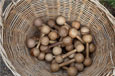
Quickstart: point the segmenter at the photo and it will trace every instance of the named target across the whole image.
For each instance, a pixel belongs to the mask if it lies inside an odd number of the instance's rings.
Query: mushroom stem
[[[89,58],[89,43],[86,43],[86,58]]]
[[[72,63],[75,62],[75,59],[71,59],[73,60],[70,60],[66,62],[59,64],[59,67],[62,67]]]
[[[63,43],[64,42],[59,42],[55,43],[49,46],[49,48],[51,48],[59,45]]]
[[[56,41],[51,40],[48,42],[52,44],[58,42]]]
[[[85,43],[80,36],[76,36],[77,39],[79,40],[83,43]]]
[[[36,47],[37,48],[39,48],[40,44],[40,41],[39,41]]]
[[[39,48],[40,44],[40,40],[39,39],[38,42],[38,43],[36,47],[37,48]],[[42,37],[46,34],[41,34],[41,37],[40,37],[41,40],[41,38]]]
[[[58,55],[55,59],[56,62],[58,63],[62,63],[66,57],[67,57],[76,52],[77,52],[76,48],[75,50],[73,50],[63,55]]]
[[[75,49],[71,51],[63,55],[62,54],[62,58],[65,58],[78,51]]]
[[[65,66],[61,68],[64,68],[62,69],[68,70],[68,67]]]
[[[78,35],[80,35],[79,31],[74,28],[71,28],[69,31],[69,36],[73,38],[78,38],[76,39],[80,40],[83,44],[84,42],[80,36]]]

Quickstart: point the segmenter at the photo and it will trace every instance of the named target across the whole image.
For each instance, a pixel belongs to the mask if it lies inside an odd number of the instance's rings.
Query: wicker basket
[[[51,73],[50,71],[49,64],[46,63],[38,60],[35,58],[31,57],[25,44],[25,42],[26,38],[33,35],[33,33],[37,30],[32,25],[33,18],[40,17],[45,21],[46,21],[50,18],[54,19],[55,18],[59,15],[65,16],[67,20],[70,21],[76,20],[81,22],[81,24],[89,27],[93,36],[94,36],[94,42],[97,48],[96,52],[94,54],[93,59],[93,63],[91,67],[87,68],[77,76],[112,76],[113,73],[115,75],[113,69],[115,61],[115,25],[115,18],[109,13],[107,9],[103,6],[96,0],[20,0],[16,1],[12,0],[11,4],[10,2],[4,11],[1,11],[4,9],[0,9],[0,52],[4,61],[8,67],[13,73],[16,76],[67,76],[66,72],[60,71],[56,73]],[[0,8],[2,8],[8,4],[4,4],[8,1],[2,0],[1,0],[0,4]]]

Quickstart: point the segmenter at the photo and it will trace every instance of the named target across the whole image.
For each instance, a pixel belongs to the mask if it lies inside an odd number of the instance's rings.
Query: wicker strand
[[[115,75],[115,65],[113,61],[112,52],[110,50],[110,58],[113,66],[112,69],[113,74],[111,75]]]
[[[14,5],[18,5],[16,4],[21,0],[13,1],[15,0],[11,0]]]
[[[10,62],[4,49],[2,43],[3,45],[3,26],[2,22],[3,18],[2,20],[3,13],[2,15],[3,11],[2,13],[2,8],[4,4],[5,0],[1,0],[0,5],[0,53],[2,57],[2,58],[6,65],[11,71],[15,76],[22,76],[18,73],[17,73],[16,69],[14,67],[11,62]],[[6,6],[6,8],[7,8],[7,7]]]
[[[115,17],[112,15],[110,13],[99,1],[95,0],[89,0],[92,2],[96,4],[98,8],[104,11],[106,15],[109,19],[113,25],[113,29],[115,32]]]
[[[1,52],[0,53],[2,57],[2,58],[6,65],[11,71],[15,76],[22,76],[18,73],[17,73],[16,69],[14,67],[11,62],[10,62],[4,49],[2,46],[1,42],[0,45],[0,50]]]
[[[5,9],[2,15],[3,15],[3,20],[5,21],[7,18],[9,13],[13,7],[17,5],[17,3],[18,3],[22,0],[16,0],[18,1],[10,0],[13,2],[9,3],[9,4]],[[4,3],[4,0],[3,1]]]

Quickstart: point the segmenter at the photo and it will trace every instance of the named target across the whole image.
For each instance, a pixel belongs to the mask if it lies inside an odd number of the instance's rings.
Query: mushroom
[[[54,47],[52,51],[54,55],[57,55],[55,56],[62,54],[62,48],[58,46],[56,47]]]
[[[57,24],[60,25],[64,25],[64,28],[65,26],[68,30],[70,27],[66,22],[66,19],[62,16],[58,16],[56,20]]]
[[[81,53],[77,53],[75,56],[75,61],[78,63],[82,63],[84,60],[84,55]]]
[[[49,33],[48,36],[50,39],[51,40],[55,40],[59,37],[58,36],[57,32],[53,31]]]
[[[79,52],[83,52],[85,48],[83,44],[78,42],[77,42],[74,46],[78,53]]]
[[[81,63],[75,63],[75,66],[78,70],[80,72],[84,70],[84,65]]]
[[[66,62],[64,62],[60,64],[56,63],[52,63],[50,68],[51,68],[52,73],[53,72],[57,72],[61,67],[65,66],[74,62],[78,62],[78,58],[77,57],[79,56],[75,56],[75,58],[70,60]],[[81,56],[80,60],[81,58],[80,62],[83,62],[84,58],[85,57],[82,58]]]
[[[73,50],[74,47],[72,43],[71,45],[69,45],[65,46],[66,51],[70,51]]]
[[[83,43],[84,43],[84,42],[80,36],[79,35],[80,32],[74,28],[71,28],[69,31],[69,36],[73,38],[76,38]]]
[[[36,40],[32,38],[28,38],[30,39],[27,39],[26,44],[27,42],[27,47],[30,48],[34,48],[36,44]]]
[[[48,20],[48,25],[52,28],[58,29],[59,31],[59,27],[58,27],[53,19],[49,19],[51,20]]]
[[[96,47],[95,46],[92,42],[90,45],[89,43],[89,52],[91,53],[95,52]]]
[[[80,44],[82,44],[79,40],[75,40],[77,41],[74,41],[74,47],[75,47]]]
[[[64,27],[65,26],[60,27],[56,25],[54,20],[49,20],[48,23],[49,26],[56,29],[57,31],[58,29],[58,34],[62,37],[66,37],[68,34],[68,28]]]
[[[36,47],[31,49],[30,54],[33,56],[38,57],[40,53],[39,46],[40,46],[40,42],[39,41]]]
[[[47,53],[45,56],[45,60],[49,62],[51,62],[52,61],[54,57],[51,53]]]
[[[40,38],[40,41],[42,45],[48,45],[50,42],[52,44],[56,42],[57,41],[48,40],[50,39],[46,36],[44,36]]]
[[[64,37],[63,40],[50,45],[49,47],[48,45],[49,50],[51,48],[62,44],[67,45],[71,45],[72,43],[72,38],[68,36],[66,37]]]
[[[62,37],[66,37],[68,34],[68,32],[69,30],[62,26],[61,29],[60,27],[58,31],[60,36]]]
[[[89,56],[89,43],[91,43],[93,38],[92,39],[92,35],[88,34],[86,35],[85,36],[84,34],[83,39],[86,43],[86,57],[84,61],[84,65],[86,66],[90,66],[92,64],[92,60]]]
[[[75,49],[63,55],[59,55],[55,57],[55,61],[58,63],[62,63],[66,57],[67,57],[77,52],[77,50]],[[74,55],[77,56],[77,55],[78,54]],[[81,58],[81,53],[80,56]],[[78,58],[79,58],[79,57],[78,56]]]
[[[38,57],[39,60],[44,60],[45,58],[45,53],[41,52]]]
[[[40,45],[40,51],[46,53],[48,51],[49,47],[48,45]]]
[[[63,67],[63,69],[67,70],[68,75],[71,76],[75,76],[79,73],[78,72],[77,68],[73,67],[68,67],[70,68],[66,67]]]
[[[82,35],[90,34],[88,33],[90,32],[89,28],[84,26],[85,27],[81,27],[80,31]]]
[[[76,52],[76,48],[75,50],[73,50],[63,55],[59,55],[55,57],[55,61],[58,63],[62,63],[66,57],[67,57],[75,53]]]
[[[48,26],[44,24],[45,25],[41,26],[40,30],[42,34],[46,34],[45,35],[49,33],[51,30],[52,29]]]
[[[35,57],[38,57],[40,53],[39,49],[37,48],[33,48],[32,50],[31,48],[30,54]]]
[[[48,46],[49,45],[42,45],[40,46],[40,50],[45,53],[49,52],[50,49],[60,44],[61,43],[55,43]]]
[[[33,23],[34,26],[41,27],[43,23],[43,22],[40,18],[36,18]]]
[[[72,27],[78,30],[80,27],[80,22],[76,21],[73,21],[72,23]]]

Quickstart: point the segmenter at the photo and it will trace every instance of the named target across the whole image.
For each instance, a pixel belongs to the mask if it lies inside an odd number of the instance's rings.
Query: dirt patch
[[[106,1],[102,3],[110,12],[115,18],[115,7],[112,6],[107,2]]]

